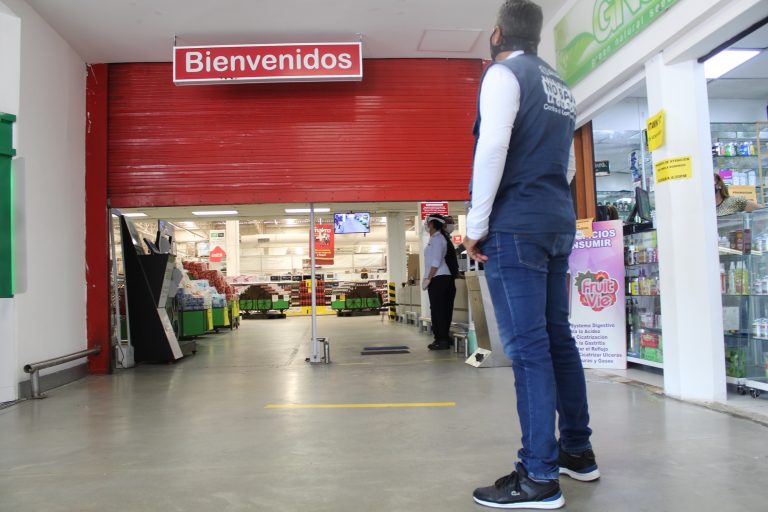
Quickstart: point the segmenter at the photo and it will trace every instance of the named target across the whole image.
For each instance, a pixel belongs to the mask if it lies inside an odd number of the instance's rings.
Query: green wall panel
[[[13,259],[14,255],[13,238],[13,179],[11,167],[11,161],[16,152],[13,148],[12,127],[17,117],[8,114],[0,113],[0,298],[8,298],[13,296],[14,290],[14,264]]]

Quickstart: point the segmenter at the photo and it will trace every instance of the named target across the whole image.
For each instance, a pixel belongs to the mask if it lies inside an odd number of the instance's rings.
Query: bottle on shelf
[[[742,279],[743,277],[742,286],[742,294],[747,295],[749,295],[750,291],[749,280],[749,273],[747,269],[743,267],[742,270]]]
[[[735,265],[730,262],[728,272],[728,281],[727,294],[732,295],[736,294],[736,274]]]
[[[726,292],[726,279],[725,264],[721,262],[720,267],[720,276],[721,290],[721,294],[725,294]]]

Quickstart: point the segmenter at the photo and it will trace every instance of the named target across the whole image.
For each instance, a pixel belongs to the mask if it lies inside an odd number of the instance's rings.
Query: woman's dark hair
[[[716,173],[714,174],[716,185],[719,185],[721,188],[721,192],[720,190],[721,195],[724,199],[729,197],[730,195],[728,191],[728,187],[725,184],[722,178],[719,174]]]

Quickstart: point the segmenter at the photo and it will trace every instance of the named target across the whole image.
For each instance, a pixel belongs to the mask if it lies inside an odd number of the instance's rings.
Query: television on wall
[[[334,213],[334,234],[340,234],[365,233],[370,233],[370,212],[352,212],[350,213]]]

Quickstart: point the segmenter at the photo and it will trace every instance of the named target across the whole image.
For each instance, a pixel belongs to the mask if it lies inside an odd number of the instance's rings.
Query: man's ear
[[[495,25],[493,31],[491,35],[491,43],[495,46],[497,46],[501,44],[503,36],[501,29],[499,25]]]

